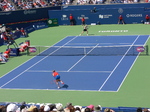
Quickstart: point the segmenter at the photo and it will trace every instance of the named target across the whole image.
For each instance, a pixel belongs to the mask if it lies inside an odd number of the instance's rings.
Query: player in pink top
[[[59,83],[60,81],[63,85],[64,83],[60,78],[60,77],[59,73],[54,70],[53,69],[53,73],[52,74],[55,79],[55,83],[57,84],[59,90],[60,86]]]

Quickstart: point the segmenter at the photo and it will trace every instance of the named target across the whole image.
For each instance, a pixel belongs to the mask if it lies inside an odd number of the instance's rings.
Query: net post
[[[27,57],[29,54],[29,45],[27,48]]]
[[[148,52],[148,45],[146,45],[146,55],[150,54]]]

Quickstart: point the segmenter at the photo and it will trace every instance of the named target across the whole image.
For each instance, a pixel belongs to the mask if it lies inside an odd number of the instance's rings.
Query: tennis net
[[[78,56],[82,55],[93,56],[104,56],[121,55],[131,56],[138,55],[148,55],[148,45],[117,45],[115,46],[32,46],[28,47],[27,51],[27,55],[33,56],[37,55],[38,56]]]

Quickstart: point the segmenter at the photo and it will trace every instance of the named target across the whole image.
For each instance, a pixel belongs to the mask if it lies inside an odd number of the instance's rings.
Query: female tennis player
[[[57,84],[59,90],[60,87],[59,82],[61,82],[61,84],[65,84],[64,83],[60,78],[60,77],[59,73],[54,70],[53,69],[53,73],[52,74],[55,79],[55,83]]]
[[[85,32],[87,32],[87,37],[88,35],[88,27],[89,26],[85,25],[83,26],[83,30],[79,36],[80,36]]]

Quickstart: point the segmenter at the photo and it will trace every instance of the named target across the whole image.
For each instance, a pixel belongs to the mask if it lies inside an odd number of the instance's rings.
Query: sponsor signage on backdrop
[[[48,26],[50,27],[54,26],[58,26],[58,20],[54,18],[55,19],[48,19]]]
[[[35,23],[33,26],[36,30],[46,28],[48,27],[47,23],[43,22],[37,22],[39,23]]]
[[[26,14],[36,14],[37,11],[35,10],[26,10],[23,12],[26,16]]]
[[[10,12],[4,12],[0,13],[0,15],[10,15],[12,13]]]
[[[143,17],[143,15],[141,14],[126,14],[127,19],[128,18],[130,18],[135,17],[133,18],[139,17]]]
[[[80,15],[82,16],[78,16],[77,19],[80,20],[84,17],[84,19],[89,19],[89,17],[84,16],[86,15]]]
[[[119,8],[118,11],[119,14],[121,14],[125,11],[121,8]]]
[[[113,16],[112,14],[102,15],[100,13],[99,17],[100,19],[104,19],[109,18]]]
[[[70,19],[66,16],[68,15],[62,15],[61,20],[68,20]]]

